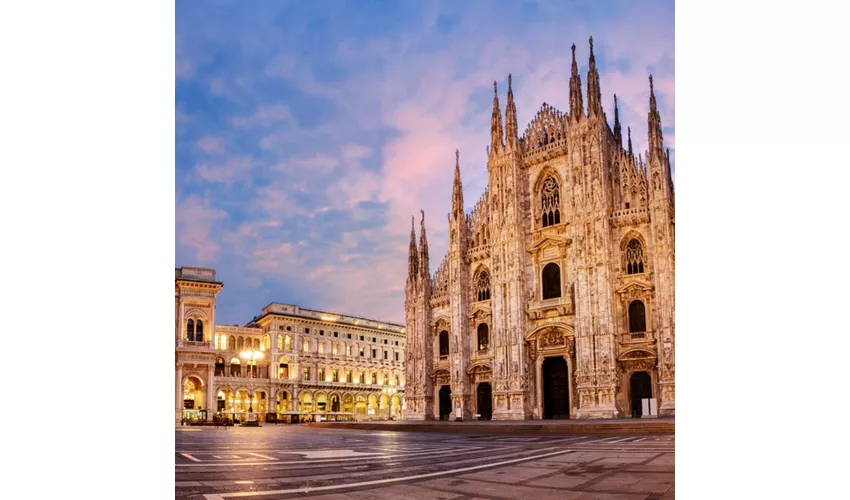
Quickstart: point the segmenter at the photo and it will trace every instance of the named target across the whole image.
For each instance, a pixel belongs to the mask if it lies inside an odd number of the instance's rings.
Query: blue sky
[[[667,144],[675,160],[674,95],[674,10],[672,1],[426,2],[350,1],[281,2],[277,1],[224,1],[196,2],[176,1],[176,265],[215,267],[226,286],[219,296],[217,319],[220,324],[244,324],[270,302],[285,302],[402,323],[410,217],[424,208],[433,270],[445,254],[455,150],[459,149],[467,211],[478,199],[486,183],[486,161],[493,80],[497,80],[503,110],[508,73],[512,73],[521,133],[543,102],[568,111],[571,46],[574,42],[585,94],[589,36],[593,36],[606,113],[613,122],[613,94],[618,94],[622,127],[630,126],[636,151],[645,151],[649,86],[648,75],[652,73]]]

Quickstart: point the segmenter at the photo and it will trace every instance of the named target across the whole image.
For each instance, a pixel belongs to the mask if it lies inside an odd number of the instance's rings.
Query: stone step
[[[655,435],[675,433],[675,419],[653,419],[651,420],[630,420],[625,422],[620,420],[576,421],[564,421],[540,423],[540,421],[519,421],[510,423],[489,421],[457,422],[448,421],[352,422],[324,422],[307,424],[312,427],[325,428],[409,432],[432,432],[473,434],[550,435],[587,435],[594,434],[617,435]]]

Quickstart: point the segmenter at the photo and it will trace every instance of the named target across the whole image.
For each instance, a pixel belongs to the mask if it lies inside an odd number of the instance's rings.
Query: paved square
[[[469,500],[473,498],[490,499],[591,499],[656,500],[674,498],[674,436],[476,436],[457,434],[370,431],[267,425],[259,428],[228,428],[178,429],[176,433],[176,499],[196,500],[316,498]]]

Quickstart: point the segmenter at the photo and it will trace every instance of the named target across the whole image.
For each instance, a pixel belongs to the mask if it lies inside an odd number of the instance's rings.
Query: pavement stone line
[[[175,498],[192,500],[315,498],[319,499],[344,498],[461,500],[466,498],[518,499],[583,498],[659,500],[673,498],[675,441],[673,435],[631,436],[473,436],[397,432],[385,433],[266,426],[223,433],[214,431],[177,433],[175,459]]]

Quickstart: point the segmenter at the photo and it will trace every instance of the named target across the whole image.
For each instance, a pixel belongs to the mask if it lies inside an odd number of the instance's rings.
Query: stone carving
[[[547,331],[541,336],[541,341],[542,347],[563,346],[564,344],[564,337],[563,333],[553,327]]]
[[[546,104],[529,125],[521,139],[516,136],[517,117],[513,113],[501,123],[514,124],[503,128],[502,143],[492,145],[487,158],[488,186],[469,215],[448,218],[451,245],[432,281],[428,272],[410,272],[405,290],[405,307],[409,342],[416,350],[406,369],[413,370],[414,363],[433,363],[435,344],[429,323],[438,317],[451,318],[452,330],[451,376],[468,374],[471,364],[485,356],[492,361],[491,380],[494,390],[494,417],[510,419],[528,418],[535,400],[538,348],[570,355],[571,383],[578,418],[618,415],[613,403],[627,398],[628,388],[618,386],[617,370],[658,370],[663,381],[675,371],[675,345],[655,353],[655,332],[648,332],[644,344],[618,338],[628,324],[628,300],[644,300],[650,325],[674,326],[674,279],[675,257],[670,243],[673,237],[673,192],[660,139],[660,122],[655,109],[650,113],[651,149],[646,161],[619,145],[604,123],[571,118]],[[561,258],[561,297],[543,304],[540,260],[554,249]],[[643,235],[640,259],[645,271],[626,275],[625,245],[611,245],[638,231]],[[476,352],[472,343],[478,323],[488,323],[491,341],[487,355]],[[420,249],[426,241],[423,234],[417,247],[414,233],[409,261],[423,269]],[[557,228],[543,227],[541,213],[553,213],[558,210]],[[481,269],[489,270],[490,300],[472,300],[487,296],[486,282],[477,280]],[[632,353],[622,359],[617,354],[637,345],[648,348],[640,357]],[[462,202],[462,187],[459,174],[454,181],[453,196]],[[525,345],[529,332],[540,330],[532,345]],[[434,381],[424,381],[424,394],[432,394]],[[515,389],[518,399],[497,393]],[[470,377],[462,377],[461,386],[469,390]],[[553,325],[574,325],[575,332],[560,326],[550,331]],[[592,413],[581,413],[582,405],[593,409]],[[649,217],[648,205],[659,208]],[[472,306],[487,304],[486,312]],[[561,241],[552,246],[546,238]],[[568,248],[560,242],[572,240]]]

